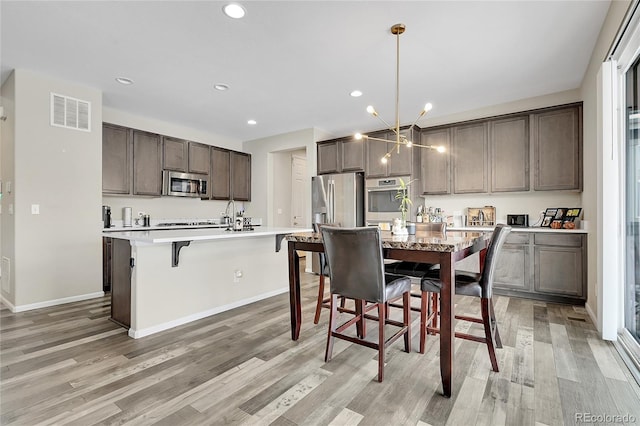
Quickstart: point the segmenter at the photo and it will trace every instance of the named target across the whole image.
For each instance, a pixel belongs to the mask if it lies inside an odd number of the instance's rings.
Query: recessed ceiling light
[[[352,97],[358,97],[362,96],[363,93],[362,92],[358,90],[355,90],[350,93],[351,98]]]
[[[133,84],[133,80],[123,77],[119,77],[115,79],[118,83],[125,85],[129,85]]]
[[[240,5],[236,3],[232,3],[225,5],[223,8],[223,12],[229,17],[235,19],[239,19],[244,17],[246,13],[246,10]]]
[[[229,85],[221,83],[214,85],[214,88],[219,91],[225,91],[229,89]]]
[[[252,125],[256,125],[257,123],[257,121],[255,120],[251,119],[247,121],[247,124]]]

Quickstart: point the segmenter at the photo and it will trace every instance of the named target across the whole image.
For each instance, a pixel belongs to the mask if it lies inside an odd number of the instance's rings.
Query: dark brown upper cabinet
[[[427,130],[422,132],[420,144],[428,146],[443,146],[446,150],[441,153],[436,150],[421,148],[421,174],[422,194],[428,195],[443,194],[451,194],[451,188],[450,156],[451,144],[451,129],[447,127],[435,130]]]
[[[231,165],[230,169],[231,173],[231,199],[239,201],[251,201],[251,155],[246,153],[231,151]]]
[[[185,140],[164,136],[163,139],[163,169],[177,171],[186,173],[188,165],[188,144]]]
[[[210,146],[208,145],[195,142],[188,142],[188,170],[190,173],[209,174],[210,166]]]
[[[531,133],[534,155],[534,190],[582,190],[583,177],[582,170],[582,105],[573,105],[566,107],[538,112],[531,114],[532,129]]]
[[[162,187],[162,145],[160,135],[133,129],[133,195],[160,196]]]
[[[132,157],[131,144],[131,130],[127,128],[115,125],[105,123],[103,126],[102,147],[102,194],[125,195],[131,193]]]
[[[490,188],[491,192],[503,192],[526,191],[530,190],[529,179],[530,172],[529,165],[529,116],[524,115],[489,121],[489,148],[490,156],[489,167],[491,171],[491,183]]]
[[[404,145],[400,145],[399,149],[393,141],[396,141],[396,133],[389,131],[381,132],[371,133],[370,136],[391,141],[388,144],[377,140],[368,140],[366,144],[366,164],[365,173],[367,178],[391,177],[396,176],[413,176],[417,172],[418,164],[414,164],[420,158],[415,152],[416,148],[409,148]],[[413,142],[417,134],[414,130],[401,130],[400,133]],[[390,157],[385,165],[381,160],[388,153],[390,153]]]
[[[488,168],[487,164],[488,156],[488,147],[487,126],[487,122],[481,122],[453,127],[453,142],[452,146],[453,168],[453,181],[454,193],[478,193],[487,192],[488,188]]]
[[[356,140],[352,138],[344,138],[346,139],[321,142],[317,143],[317,174],[327,174],[364,171],[364,148],[365,142],[361,140]]]
[[[220,200],[229,200],[231,197],[230,174],[230,151],[226,149],[215,147],[211,147],[211,170],[210,177],[211,199]]]

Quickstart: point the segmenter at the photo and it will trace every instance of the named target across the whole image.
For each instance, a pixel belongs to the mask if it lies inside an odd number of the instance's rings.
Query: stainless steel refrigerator
[[[312,223],[338,223],[343,227],[355,227],[364,226],[364,173],[344,173],[338,174],[317,176],[312,178]],[[317,256],[313,256],[312,270],[317,274],[319,270]]]

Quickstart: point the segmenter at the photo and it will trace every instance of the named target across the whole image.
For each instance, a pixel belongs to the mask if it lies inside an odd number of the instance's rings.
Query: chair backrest
[[[342,228],[322,226],[321,229],[325,252],[330,269],[330,289],[332,294],[336,293],[349,298],[362,299],[367,301],[380,303],[385,301],[385,286],[384,265],[380,229],[375,227]]]
[[[324,253],[321,252],[317,254],[319,257],[320,273],[326,276],[329,276],[330,271],[327,263],[326,258]],[[334,223],[313,223],[312,225],[315,233],[320,233],[323,226],[337,227],[341,227],[341,224],[338,222]]]
[[[487,298],[492,297],[492,286],[498,259],[498,256],[502,246],[508,235],[512,229],[511,227],[503,224],[498,224],[494,230],[486,254],[482,276],[480,282],[482,289],[482,297]]]
[[[446,222],[424,222],[422,223],[416,223],[416,232],[438,232],[442,233],[446,232]]]

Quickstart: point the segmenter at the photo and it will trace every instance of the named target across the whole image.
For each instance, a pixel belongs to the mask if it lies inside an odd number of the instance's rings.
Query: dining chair
[[[385,271],[391,273],[403,275],[420,278],[426,273],[434,267],[435,264],[406,261],[398,261],[400,262],[389,263],[385,265]],[[416,236],[421,232],[432,232],[445,234],[446,230],[446,222],[430,222],[426,223],[416,223]]]
[[[385,273],[382,245],[380,230],[376,227],[345,228],[322,226],[321,229],[326,259],[329,265],[330,287],[330,314],[325,358],[325,362],[330,362],[332,355],[333,345],[335,337],[357,344],[378,350],[378,381],[382,383],[384,376],[385,349],[400,337],[404,336],[405,351],[409,352],[411,347],[410,316],[410,298],[411,282],[409,277]],[[356,310],[352,318],[338,326],[338,312],[337,305],[339,295],[358,301],[369,302],[379,312],[377,317],[366,314],[365,310]],[[366,319],[378,320],[378,340],[375,342],[344,333],[348,327],[362,322]],[[401,298],[403,302],[403,322],[388,318],[387,302]],[[390,337],[385,338],[385,325],[398,326],[398,331]]]
[[[330,297],[324,297],[325,291],[325,277],[329,277],[329,268],[327,264],[325,254],[321,252],[318,253],[319,261],[319,276],[318,293],[315,313],[314,320],[314,324],[318,324],[322,308],[329,308]],[[326,226],[341,227],[340,223],[327,223],[323,224],[313,223],[313,228],[315,233],[320,233],[321,227]],[[345,304],[345,299],[341,298],[341,307],[344,308]]]
[[[512,228],[503,224],[499,224],[495,227],[484,258],[484,263],[480,273],[457,271],[455,275],[455,291],[456,295],[476,297],[481,299],[481,318],[458,315],[454,318],[462,320],[483,324],[485,337],[456,332],[454,336],[487,344],[493,371],[499,371],[495,350],[496,346],[502,349],[502,345],[496,321],[492,297],[492,288],[495,272],[498,262],[498,256],[502,246]],[[420,353],[424,353],[426,337],[427,332],[439,333],[439,328],[432,323],[439,316],[438,303],[435,304],[435,309],[427,316],[429,294],[440,295],[442,285],[439,268],[434,268],[422,278],[421,285]]]
[[[385,272],[417,278],[421,278],[428,272],[439,265],[437,264],[425,263],[406,261],[400,261],[392,263],[387,263],[385,266]],[[446,231],[446,222],[429,222],[425,223],[416,223],[416,235],[422,232],[430,232],[444,234]],[[410,296],[417,298],[422,298],[421,292],[412,292]],[[432,309],[437,309],[437,299],[434,294],[432,302],[434,305]],[[422,311],[420,307],[411,306],[411,310],[418,312]]]

